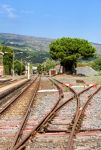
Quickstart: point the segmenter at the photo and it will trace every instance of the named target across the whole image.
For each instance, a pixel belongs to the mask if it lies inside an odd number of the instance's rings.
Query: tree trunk
[[[63,65],[64,70],[63,68],[64,72],[67,72],[71,74],[76,74],[76,69],[75,71],[76,65],[77,64],[73,62],[70,63],[70,62]]]

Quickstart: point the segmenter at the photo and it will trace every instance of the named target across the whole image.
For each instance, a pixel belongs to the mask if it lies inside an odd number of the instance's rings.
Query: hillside
[[[49,45],[53,39],[45,38],[36,37],[30,36],[21,35],[13,34],[4,33],[0,33],[0,44],[6,44],[4,45],[9,46],[13,48],[15,52],[15,57],[18,59],[22,59],[24,61],[35,63],[40,63],[44,61],[45,59],[49,57],[48,50],[49,52]],[[99,56],[101,56],[101,44],[93,43],[91,44],[97,48],[97,50],[96,54]]]
[[[96,52],[97,56],[101,57],[101,44],[96,43],[92,43],[92,45],[96,47],[97,51]]]
[[[26,60],[24,61],[35,63],[39,63],[41,62],[48,57],[49,57],[48,50],[49,52],[49,46],[48,48],[49,43],[53,40],[52,39],[36,37],[29,36],[19,35],[13,34],[1,33],[0,36],[0,44],[5,44],[3,45],[9,46],[13,48],[15,52],[15,57],[21,59]]]

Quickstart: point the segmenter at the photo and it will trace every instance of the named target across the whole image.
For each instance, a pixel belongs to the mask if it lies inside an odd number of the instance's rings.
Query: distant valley
[[[0,36],[0,44],[4,44],[4,45],[12,47],[15,53],[15,57],[18,59],[23,59],[23,61],[25,61],[35,63],[40,63],[44,61],[44,59],[48,58],[49,56],[48,52],[49,50],[49,44],[51,43],[52,39],[45,38],[35,37],[22,35],[10,34],[5,33],[1,33]]]
[[[15,60],[16,58],[20,60],[21,58],[24,61],[34,63],[40,63],[42,62],[49,57],[49,45],[53,39],[45,38],[36,37],[32,36],[19,35],[15,34],[1,33],[0,34],[0,44],[5,44],[3,45],[9,46],[13,48],[15,53]],[[101,44],[93,43],[91,44],[97,48],[96,54],[99,56],[101,56]]]

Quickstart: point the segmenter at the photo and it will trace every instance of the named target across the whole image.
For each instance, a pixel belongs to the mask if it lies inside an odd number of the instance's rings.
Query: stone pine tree
[[[83,58],[89,59],[87,58],[92,57],[93,57],[96,50],[95,47],[92,46],[91,43],[90,44],[87,40],[76,38],[67,38],[63,37],[63,38],[52,41],[50,45],[49,44],[50,52],[50,56],[55,60],[59,60],[62,66],[63,66],[65,71],[68,71],[72,73],[75,72],[75,68],[77,64],[78,59]]]

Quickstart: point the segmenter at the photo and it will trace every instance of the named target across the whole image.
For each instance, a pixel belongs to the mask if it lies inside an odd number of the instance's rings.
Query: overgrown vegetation
[[[13,70],[14,68],[14,72],[19,75],[20,75],[25,71],[25,67],[22,61],[17,61],[19,60],[14,61],[14,52],[12,48],[2,45],[0,45],[0,50],[2,53],[2,58],[1,59],[3,60],[0,60],[1,64],[5,65],[4,66],[4,74],[7,75],[12,75]]]
[[[101,57],[100,57],[96,59],[95,59],[92,64],[92,68],[93,68],[98,71],[101,71]]]
[[[44,72],[48,72],[50,69],[55,67],[57,63],[53,60],[48,58],[49,59],[45,59],[47,60],[45,61],[41,64],[38,65],[38,72],[40,73]]]
[[[7,75],[11,75],[12,66],[13,62],[13,51],[10,47],[4,46],[1,45],[0,48],[0,50],[3,54],[2,58],[3,56],[3,62],[2,62],[4,65],[4,73]]]
[[[14,70],[15,74],[22,75],[23,74],[25,70],[25,66],[22,61],[20,61],[16,60],[14,63]]]

